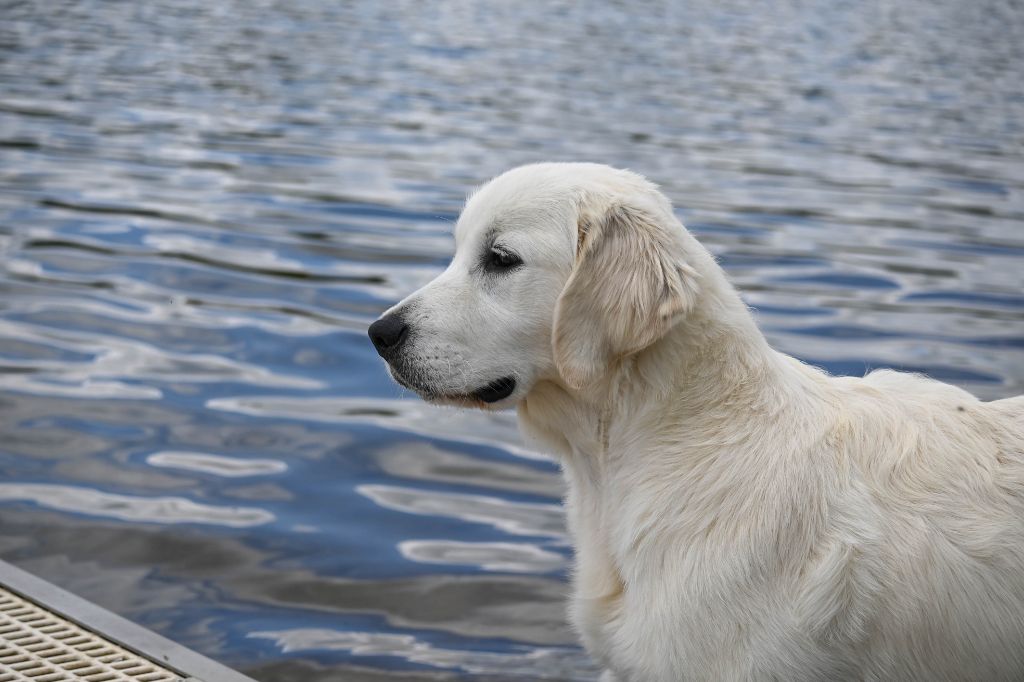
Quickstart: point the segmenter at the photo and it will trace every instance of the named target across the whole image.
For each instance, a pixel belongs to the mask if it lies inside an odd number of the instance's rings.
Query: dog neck
[[[523,433],[567,464],[575,462],[593,469],[616,447],[616,435],[628,433],[631,444],[648,436],[640,430],[644,421],[669,418],[676,422],[691,420],[699,424],[702,414],[735,415],[739,422],[750,417],[751,412],[775,411],[789,399],[813,390],[813,381],[792,369],[800,363],[771,349],[744,303],[718,266],[711,263],[701,272],[702,294],[695,308],[663,337],[640,352],[617,360],[601,380],[576,392],[555,377],[538,383],[517,407]]]
[[[717,519],[733,519],[746,500],[759,500],[758,521],[744,538],[731,537],[730,544],[746,548],[742,566],[779,554],[769,546],[789,517],[788,504],[811,495],[800,478],[772,480],[770,495],[758,477],[767,472],[806,469],[803,462],[781,461],[801,457],[809,450],[793,440],[818,438],[829,417],[825,375],[771,349],[742,300],[716,265],[702,276],[701,300],[687,316],[651,346],[614,364],[600,385],[576,392],[556,378],[538,383],[518,406],[520,425],[525,435],[559,460],[567,486],[565,502],[567,524],[577,554],[577,589],[587,605],[613,605],[626,586],[641,580],[644,564],[631,559],[640,553],[635,543],[653,542],[644,549],[649,558],[673,545],[659,541],[665,534],[643,532],[659,521],[665,509],[651,502],[667,495],[676,514],[671,531],[686,537],[706,537]],[[788,441],[767,441],[764,425],[776,426],[772,431]],[[790,557],[806,556],[806,546],[795,542]],[[737,526],[723,521],[721,533]]]

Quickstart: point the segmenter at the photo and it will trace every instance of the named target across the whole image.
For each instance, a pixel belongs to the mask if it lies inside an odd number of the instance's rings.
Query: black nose
[[[388,315],[372,323],[368,329],[368,335],[380,355],[385,357],[398,349],[404,342],[408,335],[409,327],[398,315]]]

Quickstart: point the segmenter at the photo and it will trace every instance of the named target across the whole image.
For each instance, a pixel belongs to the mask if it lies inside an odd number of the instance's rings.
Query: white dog
[[[568,483],[567,511],[577,555],[570,619],[609,680],[677,682],[681,680],[1024,680],[1024,396],[985,403],[960,389],[915,375],[879,370],[863,378],[836,378],[771,349],[715,259],[686,231],[655,186],[636,174],[593,164],[538,164],[510,170],[472,194],[455,228],[456,252],[449,269],[370,326],[370,336],[398,382],[431,401],[490,408],[516,407],[523,431],[558,457]]]

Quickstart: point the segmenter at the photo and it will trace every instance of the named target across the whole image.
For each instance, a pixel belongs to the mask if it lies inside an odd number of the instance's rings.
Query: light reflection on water
[[[288,467],[285,462],[271,459],[239,458],[224,457],[207,453],[162,451],[149,455],[145,462],[151,466],[180,469],[228,477],[245,477],[278,474],[286,471]]]
[[[50,484],[26,483],[14,484],[0,483],[0,501],[29,501],[41,506],[75,514],[95,516],[140,523],[175,524],[187,523],[216,525],[234,528],[256,526],[272,522],[275,515],[262,509],[238,507],[218,507],[200,504],[185,498],[175,497],[141,497],[107,493],[92,489]]]
[[[0,551],[6,558],[263,680],[404,679],[591,679],[596,675],[564,621],[563,606],[570,552],[564,533],[557,468],[518,439],[513,416],[462,412],[423,405],[391,384],[363,333],[379,312],[438,273],[452,251],[451,224],[469,187],[519,162],[588,159],[634,168],[661,184],[685,222],[721,260],[777,347],[837,373],[858,374],[880,365],[923,371],[990,398],[1024,392],[1024,41],[1024,10],[1011,3],[942,0],[811,5],[803,2],[571,3],[86,3],[48,0],[5,6],[0,27]]]
[[[557,539],[564,534],[564,525],[559,505],[519,503],[496,497],[432,491],[394,486],[365,485],[357,488],[357,492],[371,499],[381,507],[406,513],[434,517],[454,517],[471,523],[486,524],[509,535],[546,536]]]
[[[341,650],[365,657],[399,655],[410,663],[439,668],[458,668],[470,675],[504,673],[536,679],[571,680],[579,679],[579,670],[589,668],[589,663],[577,649],[534,649],[518,653],[483,651],[458,651],[434,647],[412,636],[380,633],[352,632],[307,628],[300,628],[281,632],[268,631],[251,633],[252,638],[273,640],[285,653],[293,652]]]

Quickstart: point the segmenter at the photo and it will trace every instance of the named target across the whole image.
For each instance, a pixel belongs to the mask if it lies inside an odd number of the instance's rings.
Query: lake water
[[[3,2],[0,28],[0,556],[261,680],[590,680],[597,675],[562,616],[571,551],[564,534],[557,467],[519,441],[513,417],[430,408],[391,384],[364,331],[382,310],[441,271],[452,250],[451,225],[469,188],[512,165],[537,160],[590,160],[634,168],[662,185],[686,223],[722,261],[776,347],[842,375],[886,366],[926,372],[990,399],[1024,392],[1024,13],[1021,3],[960,0],[580,3],[164,1],[146,2]]]

